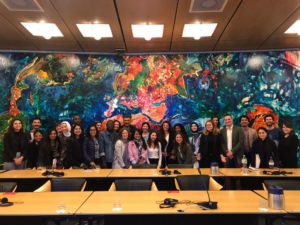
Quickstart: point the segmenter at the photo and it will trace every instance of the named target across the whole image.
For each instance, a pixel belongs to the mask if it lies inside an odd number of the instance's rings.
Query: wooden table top
[[[64,174],[63,178],[80,178],[107,177],[111,171],[111,169],[95,169],[91,170],[75,169],[67,169],[63,170],[56,170],[60,172],[64,172]],[[52,178],[55,176],[50,176],[46,177],[41,174],[46,171],[44,170],[38,170],[35,169],[31,170],[11,170],[4,173],[0,173],[0,178],[3,179],[26,179],[31,178],[35,179],[35,178],[39,179],[44,178]]]
[[[0,216],[10,216],[15,215],[19,216],[26,215],[56,215],[60,214],[65,215],[72,215],[82,204],[91,194],[93,192],[41,192],[37,193],[33,192],[18,192],[14,193],[0,193],[0,198],[7,197],[10,202],[14,202],[14,205],[7,207],[0,207]],[[66,212],[58,211],[62,205]]]
[[[292,190],[284,190],[285,206],[285,210],[290,213],[300,213],[300,191]],[[268,192],[264,190],[255,190],[255,192],[267,199],[268,197]]]
[[[248,170],[248,173],[244,175],[241,168],[221,168],[220,171],[221,174],[228,177],[300,177],[300,169],[298,168],[293,168],[281,169],[281,171],[292,172],[292,174],[280,175],[274,175],[264,174],[263,171],[278,171],[278,169],[274,169],[272,170],[267,168],[263,169],[253,170]]]
[[[113,169],[109,175],[108,177],[115,178],[117,178],[122,177],[122,178],[126,177],[130,178],[139,177],[147,177],[151,178],[160,177],[175,177],[179,175],[197,175],[199,174],[197,169],[187,168],[178,168],[176,169],[167,169],[172,172],[171,173],[170,175],[162,175],[159,171],[159,169]],[[176,170],[180,172],[182,174],[174,174],[174,170]]]
[[[154,191],[150,191],[128,192],[129,191],[116,192],[110,191],[112,192],[94,192],[86,202],[77,210],[76,214],[83,214],[87,215],[92,214],[104,215],[125,214],[175,214],[179,213],[194,214],[242,214],[255,214],[278,213],[285,213],[284,211],[274,210],[264,210],[260,209],[260,205],[261,197],[250,191],[209,191],[212,201],[218,201],[218,209],[214,210],[203,210],[198,206],[194,204],[178,204],[173,208],[165,208],[163,209],[159,208],[159,202],[166,198],[174,198],[180,201],[188,200],[195,202],[207,201],[208,197],[206,191],[182,191],[178,192]],[[178,210],[182,210],[185,212],[178,212]],[[120,206],[121,210],[117,210]]]

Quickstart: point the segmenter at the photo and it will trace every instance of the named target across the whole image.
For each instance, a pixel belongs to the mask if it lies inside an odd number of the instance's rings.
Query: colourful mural
[[[120,118],[122,114],[132,114],[134,123],[138,126],[144,121],[148,121],[155,126],[159,125],[163,120],[168,119],[174,124],[179,122],[188,127],[192,121],[196,121],[203,126],[205,120],[213,115],[221,117],[227,113],[232,113],[236,119],[241,115],[246,114],[251,118],[253,127],[261,126],[263,116],[268,113],[273,113],[280,124],[282,120],[288,119],[292,121],[299,136],[300,132],[300,51],[279,51],[277,52],[249,52],[205,54],[122,56],[63,54],[17,53],[0,52],[0,85],[1,91],[0,102],[0,133],[2,137],[10,119],[17,116],[23,119],[27,126],[33,117],[38,116],[42,119],[43,125],[46,129],[52,127],[55,121],[62,120],[70,120],[74,114],[81,114],[85,126],[95,121],[104,121],[110,118]]]

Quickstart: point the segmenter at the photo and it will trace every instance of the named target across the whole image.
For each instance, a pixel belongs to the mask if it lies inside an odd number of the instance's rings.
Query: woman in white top
[[[150,131],[150,136],[147,142],[147,146],[148,158],[150,164],[154,164],[158,166],[156,167],[159,168],[161,167],[162,157],[162,151],[160,142],[158,141],[158,137],[157,132],[153,131],[151,133]]]
[[[128,168],[129,166],[128,146],[129,132],[129,130],[125,128],[122,128],[120,131],[120,135],[121,135],[118,141],[116,142],[115,147],[114,156],[114,160],[112,166],[112,168]]]

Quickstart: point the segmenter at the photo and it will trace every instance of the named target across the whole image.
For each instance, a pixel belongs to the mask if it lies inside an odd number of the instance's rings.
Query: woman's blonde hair
[[[206,128],[207,123],[211,123],[213,127],[213,133],[215,136],[218,132],[215,126],[214,125],[212,120],[207,120],[205,123],[205,125],[203,133],[204,135],[208,135],[209,133]]]

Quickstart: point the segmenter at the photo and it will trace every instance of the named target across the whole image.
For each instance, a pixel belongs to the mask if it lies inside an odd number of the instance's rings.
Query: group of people
[[[32,121],[32,129],[28,132],[23,131],[23,122],[19,119],[13,119],[7,131],[4,136],[3,167],[6,170],[30,168],[40,168],[44,167],[51,168],[127,168],[131,166],[152,164],[159,168],[164,168],[171,164],[190,164],[196,167],[210,167],[212,162],[217,162],[220,167],[241,167],[241,159],[245,155],[250,166],[257,166],[256,159],[260,159],[259,167],[264,168],[268,167],[268,163],[271,157],[278,166],[289,168],[297,167],[297,151],[299,144],[298,137],[294,134],[292,124],[284,121],[281,130],[275,127],[274,117],[270,114],[264,117],[265,126],[256,130],[249,127],[249,118],[245,115],[240,117],[240,126],[233,125],[233,117],[228,113],[224,118],[225,126],[221,128],[218,116],[206,121],[203,132],[199,132],[199,125],[195,122],[191,123],[189,133],[182,124],[176,124],[172,127],[170,121],[163,121],[158,131],[151,129],[149,122],[145,122],[138,128],[132,125],[130,115],[123,115],[123,126],[119,120],[108,120],[103,132],[101,121],[89,126],[85,135],[83,130],[80,115],[75,115],[71,124],[67,121],[58,122],[47,134],[43,133],[41,120],[35,117]]]

